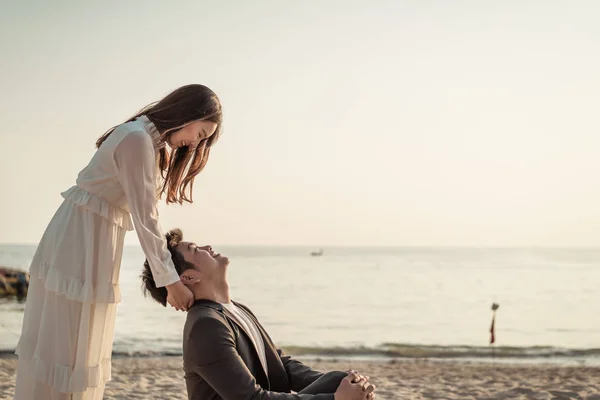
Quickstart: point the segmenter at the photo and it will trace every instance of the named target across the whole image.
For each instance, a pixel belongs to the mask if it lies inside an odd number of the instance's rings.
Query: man
[[[167,242],[176,268],[182,279],[192,291],[196,300],[188,312],[183,335],[183,359],[188,398],[194,400],[366,400],[374,398],[375,386],[356,371],[322,373],[315,371],[277,349],[268,334],[248,307],[231,300],[227,278],[228,258],[219,254],[215,254],[210,246],[200,247],[190,242],[184,242],[182,232],[176,228],[167,233]],[[156,288],[147,260],[142,275],[144,291],[166,307],[167,291],[164,287]]]

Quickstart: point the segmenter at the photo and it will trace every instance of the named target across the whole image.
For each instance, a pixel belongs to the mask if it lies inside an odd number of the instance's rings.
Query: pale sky
[[[224,106],[224,134],[213,150],[207,168],[196,180],[193,206],[160,206],[162,226],[183,228],[187,238],[203,243],[256,245],[600,246],[600,33],[600,3],[596,1],[288,1],[102,1],[92,5],[79,1],[2,2],[0,17],[0,154],[0,243],[36,243],[61,201],[60,192],[69,188],[94,151],[94,141],[109,128],[182,84],[203,83],[217,92]],[[136,243],[135,233],[128,234],[128,243]]]

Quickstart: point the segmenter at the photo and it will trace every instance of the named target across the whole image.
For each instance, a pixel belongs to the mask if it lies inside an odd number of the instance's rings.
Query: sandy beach
[[[600,400],[600,367],[576,367],[541,365],[499,365],[457,362],[410,361],[395,362],[306,361],[320,371],[356,369],[369,376],[377,386],[378,399],[552,399],[556,400],[567,399]],[[113,380],[107,384],[104,398],[108,400],[125,399],[187,399],[181,368],[181,357],[163,357],[159,358],[119,358],[113,360]],[[13,394],[16,363],[16,359],[0,359],[0,399],[11,399]]]

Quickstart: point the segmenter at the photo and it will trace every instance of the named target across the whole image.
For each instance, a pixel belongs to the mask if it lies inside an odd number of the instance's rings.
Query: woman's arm
[[[152,274],[157,287],[163,287],[174,283],[180,280],[172,261],[170,253],[167,248],[166,239],[159,224],[157,208],[156,167],[155,153],[151,138],[145,131],[130,132],[117,146],[114,153],[114,160],[118,177],[126,196],[135,228],[139,241],[149,263]]]

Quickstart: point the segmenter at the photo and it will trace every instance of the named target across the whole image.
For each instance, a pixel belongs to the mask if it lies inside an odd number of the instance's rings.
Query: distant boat
[[[29,274],[25,273],[25,272],[10,268],[0,267],[0,297],[6,297],[15,296],[18,298],[24,298],[27,294],[29,282]]]
[[[317,251],[313,252],[311,252],[311,256],[322,256],[323,254],[323,250],[322,248]]]

